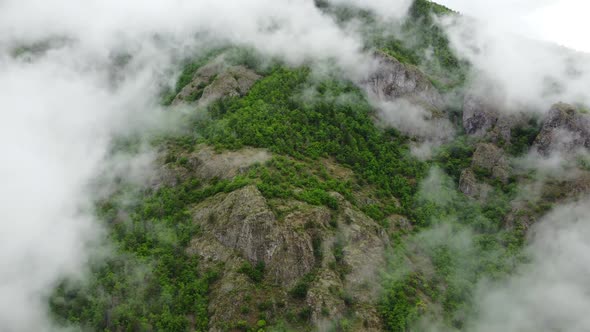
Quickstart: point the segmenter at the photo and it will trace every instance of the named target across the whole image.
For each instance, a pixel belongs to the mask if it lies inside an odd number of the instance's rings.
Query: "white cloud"
[[[587,282],[590,277],[590,241],[589,201],[585,199],[577,203],[567,205],[557,208],[537,224],[532,231],[533,238],[527,249],[531,261],[519,269],[516,274],[506,281],[498,283],[482,283],[475,297],[479,316],[467,325],[467,330],[480,332],[497,331],[590,331],[590,318],[587,313],[590,309],[590,287]]]
[[[590,23],[585,17],[590,10],[590,3],[586,1],[574,0],[510,0],[488,1],[477,0],[473,1],[465,0],[439,0],[438,2],[464,14],[493,24],[498,27],[502,27],[515,33],[531,38],[553,42],[571,48],[590,53],[590,42],[584,33],[590,28]]]
[[[476,15],[474,19],[466,16],[444,20],[444,25],[451,41],[451,45],[459,56],[469,61],[473,65],[474,75],[479,81],[483,78],[494,82],[505,94],[509,106],[516,110],[531,107],[540,112],[546,112],[552,104],[560,101],[590,103],[590,95],[587,90],[590,80],[590,56],[560,47],[554,44],[534,40],[531,33],[520,35],[524,16],[542,9],[544,7],[531,1],[522,1],[516,3],[514,8],[506,3],[495,3],[490,10],[490,5],[475,1],[467,7]],[[554,22],[546,21],[545,26],[554,26]],[[547,1],[542,4],[551,3]]]

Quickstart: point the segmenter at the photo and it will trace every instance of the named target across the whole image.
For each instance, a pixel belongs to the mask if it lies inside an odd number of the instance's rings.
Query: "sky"
[[[498,0],[494,1],[482,0],[437,0],[435,1],[464,14],[478,18],[534,39],[550,41],[576,50],[590,53],[590,40],[585,33],[590,30],[590,21],[586,17],[590,9],[590,1],[584,0]]]

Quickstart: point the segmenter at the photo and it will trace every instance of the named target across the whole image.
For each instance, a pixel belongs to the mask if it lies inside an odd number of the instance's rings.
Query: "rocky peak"
[[[544,122],[541,130],[534,143],[539,153],[543,155],[547,155],[554,151],[571,152],[580,148],[590,149],[590,116],[581,113],[572,105],[563,103],[559,103],[552,106]]]
[[[261,77],[254,71],[243,66],[233,66],[226,63],[222,54],[197,70],[194,75],[190,83],[184,87],[174,99],[173,104],[178,104],[200,100],[210,102],[225,97],[235,97],[245,95],[250,89]]]
[[[411,65],[402,63],[393,57],[381,52],[376,52],[375,56],[378,63],[378,68],[363,84],[370,95],[375,96],[378,100],[387,101],[392,101],[401,98],[429,109],[439,110],[443,108],[444,102],[442,97],[430,81],[428,77],[417,68]]]

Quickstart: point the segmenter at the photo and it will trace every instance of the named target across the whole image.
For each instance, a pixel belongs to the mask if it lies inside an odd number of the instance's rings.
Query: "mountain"
[[[415,0],[404,23],[392,34],[373,12],[317,0],[315,4],[342,26],[361,22],[366,51],[375,67],[360,78],[344,78],[329,62],[295,67],[242,45],[216,45],[186,60],[175,87],[162,93],[162,105],[182,115],[186,130],[149,138],[158,152],[156,173],[147,186],[132,185],[122,179],[110,197],[96,202],[96,213],[105,223],[117,254],[92,268],[92,278],[82,285],[65,279],[48,299],[57,322],[85,330],[122,331],[348,331],[470,330],[479,283],[483,280],[504,280],[528,260],[524,249],[529,229],[554,205],[577,198],[590,191],[590,167],[577,151],[590,148],[589,116],[581,105],[560,103],[543,113],[506,113],[490,94],[467,89],[470,64],[455,54],[436,18],[457,15],[447,8],[425,0]],[[548,155],[553,151],[561,151],[574,170],[567,177],[539,171],[516,163],[531,154]],[[123,137],[113,149],[132,150],[138,147],[134,137]],[[413,123],[391,116],[390,108],[412,112]],[[522,187],[535,186],[537,200],[522,194]]]

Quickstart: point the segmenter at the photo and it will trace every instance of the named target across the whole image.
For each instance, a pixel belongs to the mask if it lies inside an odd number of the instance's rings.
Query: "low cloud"
[[[482,79],[487,83],[492,82],[505,96],[506,102],[503,106],[516,110],[524,108],[532,108],[541,113],[546,112],[552,104],[560,101],[590,103],[590,96],[586,88],[590,82],[590,56],[546,42],[532,39],[518,34],[519,29],[514,24],[498,22],[497,17],[504,17],[503,13],[494,16],[482,14],[476,18],[464,16],[445,17],[441,22],[457,55],[472,64],[472,75],[474,83],[481,83]],[[498,11],[512,11],[512,5],[503,6],[495,3],[493,7]],[[485,5],[474,5],[476,13],[480,13]],[[525,6],[523,11],[529,8]]]

